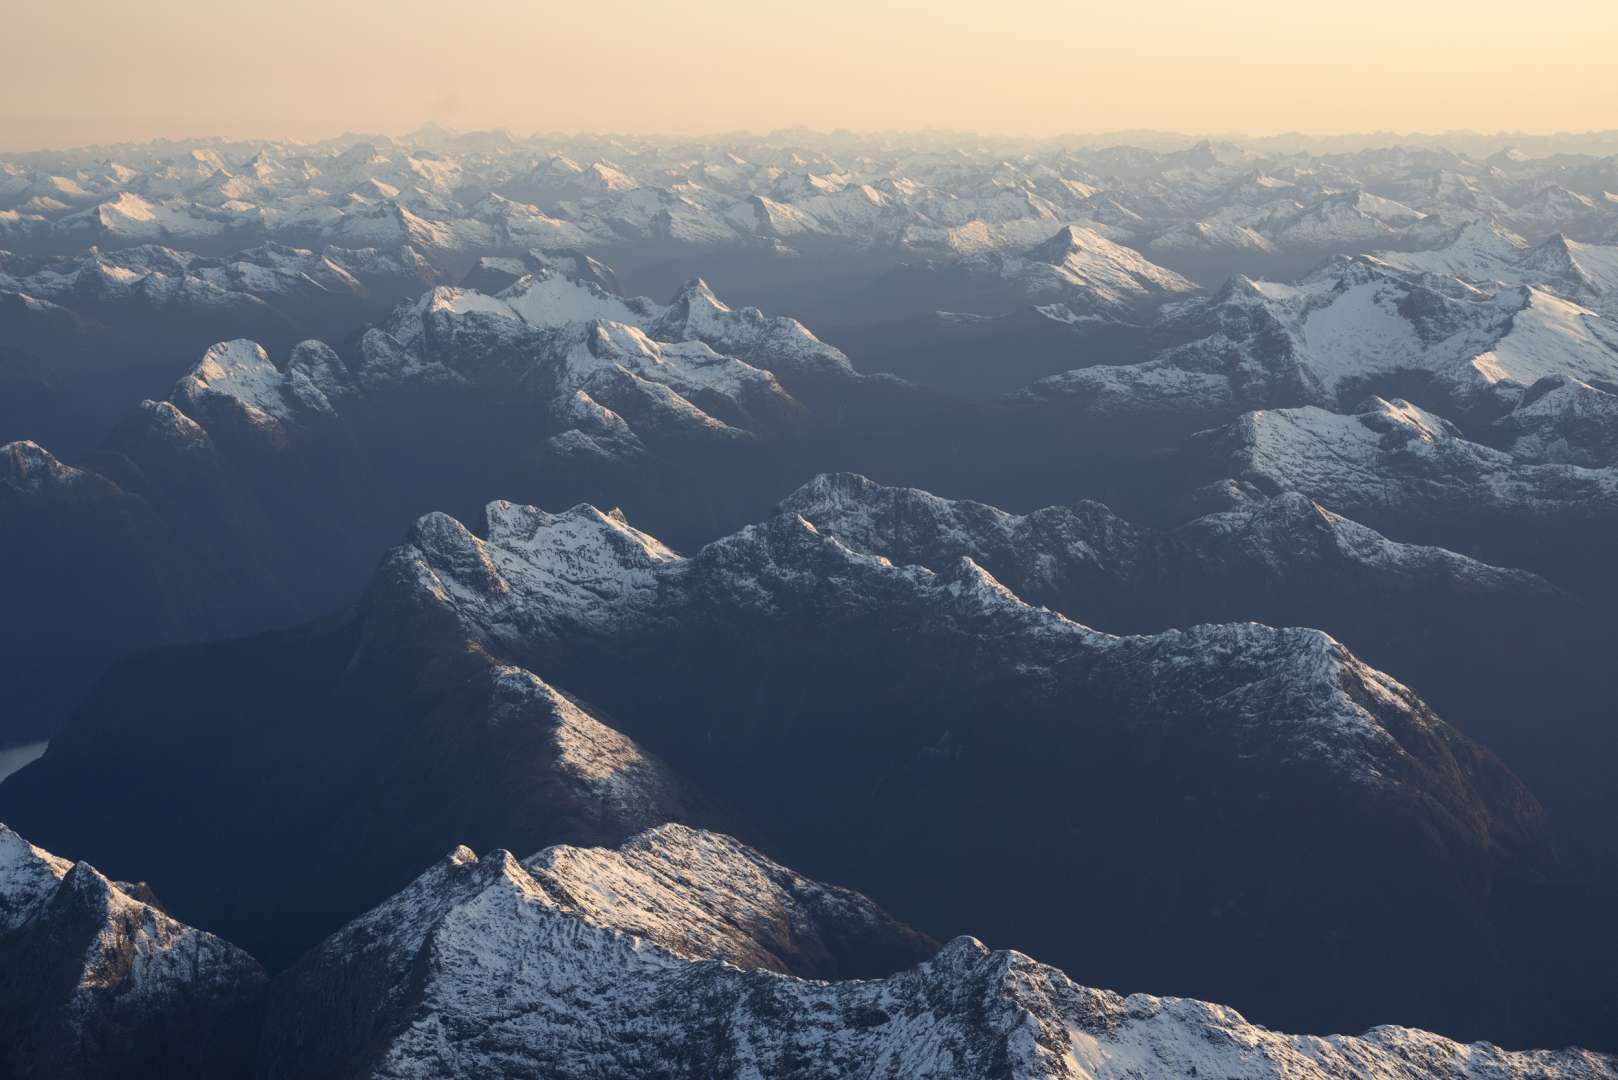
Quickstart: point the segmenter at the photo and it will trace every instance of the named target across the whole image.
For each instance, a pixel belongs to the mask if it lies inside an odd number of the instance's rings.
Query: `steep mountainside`
[[[531,850],[556,842],[615,842],[637,830],[671,820],[724,821],[711,803],[645,750],[539,677],[489,654],[425,599],[376,591],[355,615],[226,644],[148,653],[114,669],[97,687],[80,718],[53,739],[46,755],[7,780],[1,799],[34,836],[88,839],[102,864],[150,875],[176,912],[222,933],[273,964],[283,963],[365,905],[407,880],[421,854],[458,835],[504,840]],[[112,785],[149,808],[142,818],[112,815],[80,764],[121,757],[127,777]],[[64,803],[52,792],[71,774],[81,797]],[[221,887],[222,874],[258,883],[253,890]],[[188,688],[182,699],[158,689],[178,680]],[[214,853],[204,865],[191,854],[201,846]]]
[[[14,575],[7,588],[8,617],[0,626],[0,675],[8,693],[6,715],[0,722],[0,740],[7,743],[47,734],[86,690],[85,672],[96,672],[135,643],[154,644],[195,639],[228,630],[227,612],[216,600],[225,583],[217,558],[189,550],[184,538],[148,502],[101,475],[63,464],[32,441],[0,445],[0,561],[27,571]]]
[[[1109,1080],[1146,1076],[1288,1077],[1297,1080],[1475,1080],[1511,1075],[1557,1080],[1604,1080],[1618,1075],[1618,1060],[1582,1051],[1510,1053],[1485,1043],[1463,1045],[1410,1028],[1378,1027],[1359,1037],[1285,1036],[1253,1025],[1232,1009],[1197,1001],[1090,989],[1018,952],[995,952],[965,936],[917,966],[873,981],[813,982],[733,959],[725,939],[697,940],[645,919],[648,896],[630,886],[608,905],[581,912],[546,873],[499,850],[480,858],[464,846],[326,942],[281,981],[260,1064],[264,1077],[701,1075],[715,1077],[1015,1077]],[[714,902],[722,908],[748,897],[721,864],[704,858],[699,870],[715,874]],[[328,1009],[364,1019],[359,1030],[330,1026]],[[664,831],[632,842],[667,845]],[[611,861],[612,853],[581,852],[575,855]],[[726,842],[704,835],[702,847]]]
[[[391,1073],[455,1075],[458,1068],[549,1074],[566,1067],[574,1051],[528,1033],[489,1034],[508,1049],[458,1067],[439,1054],[417,1059],[417,1049],[398,1045],[416,1025],[487,1025],[443,999],[471,992],[492,1004],[493,998],[461,979],[460,960],[473,960],[510,1008],[560,1020],[559,1003],[529,996],[495,972],[507,965],[557,989],[574,978],[601,943],[669,963],[815,978],[885,975],[934,955],[938,946],[893,920],[860,895],[810,881],[723,835],[667,825],[632,837],[617,849],[552,847],[520,862],[502,850],[481,860],[461,846],[398,894],[327,939],[275,982],[258,1073],[263,1076],[340,1077]],[[658,1058],[659,1048],[647,1046],[623,1061],[598,1053],[589,1068],[618,1075],[675,1068],[681,1055]],[[582,1012],[587,998],[562,1007],[585,1029],[600,1032],[600,1019]],[[633,990],[604,971],[589,998]],[[420,979],[416,967],[425,953],[450,980]],[[536,914],[560,935],[550,946],[531,934]],[[485,903],[492,905],[468,924],[462,918]],[[573,956],[568,941],[582,943],[585,953]]]
[[[1615,810],[1604,764],[1612,755],[1614,682],[1603,656],[1618,630],[1598,605],[1585,603],[1529,573],[1490,566],[1446,550],[1394,542],[1291,491],[1267,497],[1231,486],[1228,505],[1169,529],[1137,525],[1090,501],[1016,516],[982,504],[941,499],[918,490],[879,486],[857,475],[820,476],[783,501],[782,509],[802,516],[823,533],[901,563],[947,568],[964,556],[975,560],[1018,595],[1101,629],[1126,633],[1158,632],[1172,627],[1243,620],[1324,628],[1377,666],[1415,687],[1446,717],[1499,754],[1543,796],[1566,830],[1613,856],[1607,824]]]
[[[1350,416],[1311,407],[1253,412],[1224,427],[1203,433],[1186,443],[1173,467],[1181,481],[1233,479],[1261,493],[1297,490],[1326,506],[1399,539],[1439,545],[1498,564],[1525,567],[1569,588],[1599,598],[1615,595],[1618,579],[1599,549],[1618,517],[1618,473],[1612,469],[1524,460],[1464,437],[1450,421],[1403,400],[1372,397]],[[1222,484],[1214,497],[1226,498]]]
[[[72,863],[35,847],[0,823],[0,971],[0,1074],[10,1077],[110,1078],[241,1075],[251,1059],[258,1013],[266,981],[261,967],[238,948],[170,917],[144,887],[110,881],[87,863]]]
[[[688,820],[702,812],[648,755],[655,753],[738,812],[774,852],[861,889],[941,935],[970,927],[1057,958],[1080,958],[1112,983],[1185,986],[1310,1025],[1389,1013],[1474,1030],[1496,1007],[1472,991],[1514,971],[1517,927],[1499,923],[1490,898],[1553,876],[1539,806],[1501,765],[1435,717],[1412,693],[1320,632],[1223,625],[1137,638],[1113,638],[1025,604],[968,558],[937,574],[850,548],[789,512],[682,558],[617,517],[584,506],[560,515],[494,503],[480,538],[443,514],[428,516],[390,557],[355,615],[284,635],[145,658],[122,667],[48,754],[0,787],[0,812],[55,842],[141,864],[180,909],[252,945],[270,906],[324,881],[333,916],[454,830],[470,835],[610,839],[653,816]],[[215,845],[270,889],[221,897],[173,847],[174,836]],[[108,817],[100,804],[113,774],[121,797],[150,799],[158,817],[144,833]],[[578,788],[565,747],[623,744],[590,772],[608,786]],[[293,776],[304,794],[295,818],[279,810],[274,840],[264,835],[264,814]],[[594,713],[627,735],[571,736]],[[1543,989],[1503,994],[1531,1016]],[[1342,858],[1276,857],[1330,845]],[[164,688],[178,677],[192,688],[179,703]],[[1310,1001],[1267,988],[1311,985]]]

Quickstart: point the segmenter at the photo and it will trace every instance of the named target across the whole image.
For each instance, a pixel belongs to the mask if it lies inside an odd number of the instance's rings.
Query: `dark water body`
[[[0,748],[0,782],[43,755],[48,744],[45,740]]]

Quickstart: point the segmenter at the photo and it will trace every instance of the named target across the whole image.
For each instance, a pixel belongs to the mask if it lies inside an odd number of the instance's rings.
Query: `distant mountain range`
[[[1015,146],[972,139],[948,146],[808,136],[741,140],[722,153],[700,143],[648,139],[478,140],[353,137],[310,146],[286,143],[149,145],[15,156],[0,163],[0,242],[11,248],[71,249],[159,242],[201,248],[264,242],[359,247],[414,245],[434,259],[497,249],[605,247],[646,243],[787,246],[826,240],[960,254],[1033,246],[1063,224],[1087,225],[1111,239],[1142,243],[1163,254],[1219,249],[1274,255],[1429,234],[1434,221],[1458,223],[1483,211],[1502,210],[1504,223],[1537,239],[1560,229],[1586,241],[1611,236],[1614,146],[1593,139],[1584,148],[1540,156],[1389,141],[1325,154],[1277,144],[1204,141],[1160,150],[1079,140]]]

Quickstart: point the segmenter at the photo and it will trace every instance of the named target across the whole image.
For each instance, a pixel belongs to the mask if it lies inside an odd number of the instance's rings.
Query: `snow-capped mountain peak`
[[[881,979],[821,983],[779,974],[755,943],[807,915],[839,931],[870,916],[866,901],[793,876],[723,836],[658,829],[613,851],[556,849],[522,864],[502,850],[480,857],[460,848],[390,900],[348,926],[295,968],[280,991],[264,1050],[269,1076],[293,1076],[318,1058],[352,1073],[453,1077],[483,1075],[491,1068],[568,1076],[657,1071],[672,1061],[696,1063],[706,1075],[886,1075],[935,1078],[1004,1076],[1107,1080],[1142,1075],[1233,1075],[1311,1080],[1408,1080],[1442,1074],[1471,1080],[1521,1071],[1560,1080],[1605,1080],[1618,1074],[1614,1060],[1578,1051],[1512,1053],[1484,1043],[1463,1046],[1422,1031],[1382,1026],[1358,1037],[1287,1036],[1252,1025],[1233,1009],[1197,1001],[1090,989],[1018,952],[993,952],[972,937],[957,937],[931,958]],[[365,1020],[362,1031],[339,1032],[308,1013],[308,1001],[334,999]],[[363,977],[342,978],[358,956]],[[694,911],[690,889],[704,898]]]
[[[27,843],[5,825],[0,825],[0,962],[7,972],[7,987],[0,994],[0,1030],[6,1037],[0,1060],[16,1074],[108,1076],[136,1074],[158,1062],[188,1073],[233,1072],[247,1064],[239,1027],[257,1006],[267,983],[263,970],[247,954],[212,935],[179,922],[153,903],[147,890],[111,881],[85,862],[70,863]]]
[[[38,914],[72,868],[72,863],[30,844],[8,827],[0,823],[0,933],[16,930]]]

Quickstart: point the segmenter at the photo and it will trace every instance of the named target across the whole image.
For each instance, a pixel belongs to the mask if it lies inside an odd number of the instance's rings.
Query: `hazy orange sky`
[[[9,7],[0,52],[0,146],[11,149],[194,134],[315,139],[349,130],[401,133],[431,119],[459,129],[696,133],[792,126],[903,129],[926,127],[1031,135],[1147,128],[1193,132],[1520,130],[1538,132],[1618,129],[1618,0],[1464,0],[1252,0],[1224,4],[1150,0],[1094,6],[1067,0],[940,0],[936,2],[583,0],[566,4],[523,0],[280,0],[246,4],[235,0],[55,0]]]

